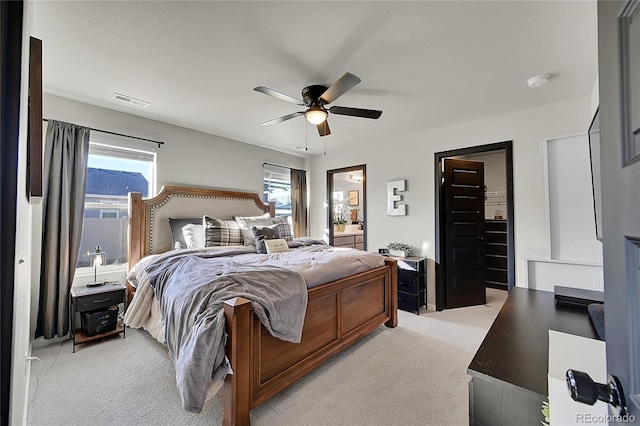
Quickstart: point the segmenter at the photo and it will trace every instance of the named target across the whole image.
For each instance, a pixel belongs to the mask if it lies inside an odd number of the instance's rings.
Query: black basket
[[[119,310],[117,306],[114,305],[106,309],[84,312],[81,315],[81,325],[83,333],[88,337],[107,332],[112,331],[116,329]]]

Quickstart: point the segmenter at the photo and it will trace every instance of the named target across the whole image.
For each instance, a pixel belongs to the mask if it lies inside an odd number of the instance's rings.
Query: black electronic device
[[[599,291],[589,290],[577,288],[560,286],[555,285],[554,288],[555,300],[557,304],[559,304],[586,308],[590,303],[604,303],[604,293]]]

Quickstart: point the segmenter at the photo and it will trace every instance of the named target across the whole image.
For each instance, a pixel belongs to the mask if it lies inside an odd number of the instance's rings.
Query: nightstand
[[[118,282],[107,282],[103,285],[92,287],[84,286],[72,287],[70,294],[70,337],[73,341],[73,352],[75,352],[75,346],[87,342],[115,334],[123,333],[123,338],[127,337],[124,325],[119,319],[119,305],[123,304],[126,309],[127,299],[126,287]],[[76,329],[76,314],[84,315],[86,320],[94,323],[92,328],[95,333],[86,333],[81,329]],[[115,314],[115,328],[111,329],[110,325],[113,320]],[[108,331],[101,332],[102,328]],[[115,312],[112,310],[115,305]]]
[[[424,305],[426,309],[427,302],[426,291],[426,274],[427,258],[410,256],[412,257],[397,258],[398,270],[398,308],[404,310],[419,313],[420,306]]]

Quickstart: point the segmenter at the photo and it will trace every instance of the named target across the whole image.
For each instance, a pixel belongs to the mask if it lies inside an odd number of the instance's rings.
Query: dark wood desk
[[[541,412],[542,402],[547,400],[548,388],[548,362],[549,344],[548,331],[553,330],[585,337],[598,339],[585,308],[573,308],[555,304],[554,293],[526,289],[517,287],[512,290],[468,368],[468,373],[472,378],[469,384],[470,425],[540,425],[540,421],[544,419]]]

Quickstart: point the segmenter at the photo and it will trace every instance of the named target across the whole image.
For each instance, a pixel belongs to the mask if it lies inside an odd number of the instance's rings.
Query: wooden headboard
[[[146,255],[162,253],[172,249],[172,236],[168,218],[198,218],[206,215],[222,219],[230,219],[236,216],[254,216],[268,213],[275,217],[275,203],[265,204],[257,193],[214,189],[171,186],[163,186],[159,194],[149,199],[143,199],[141,193],[129,193],[129,237],[128,260],[130,268]]]

